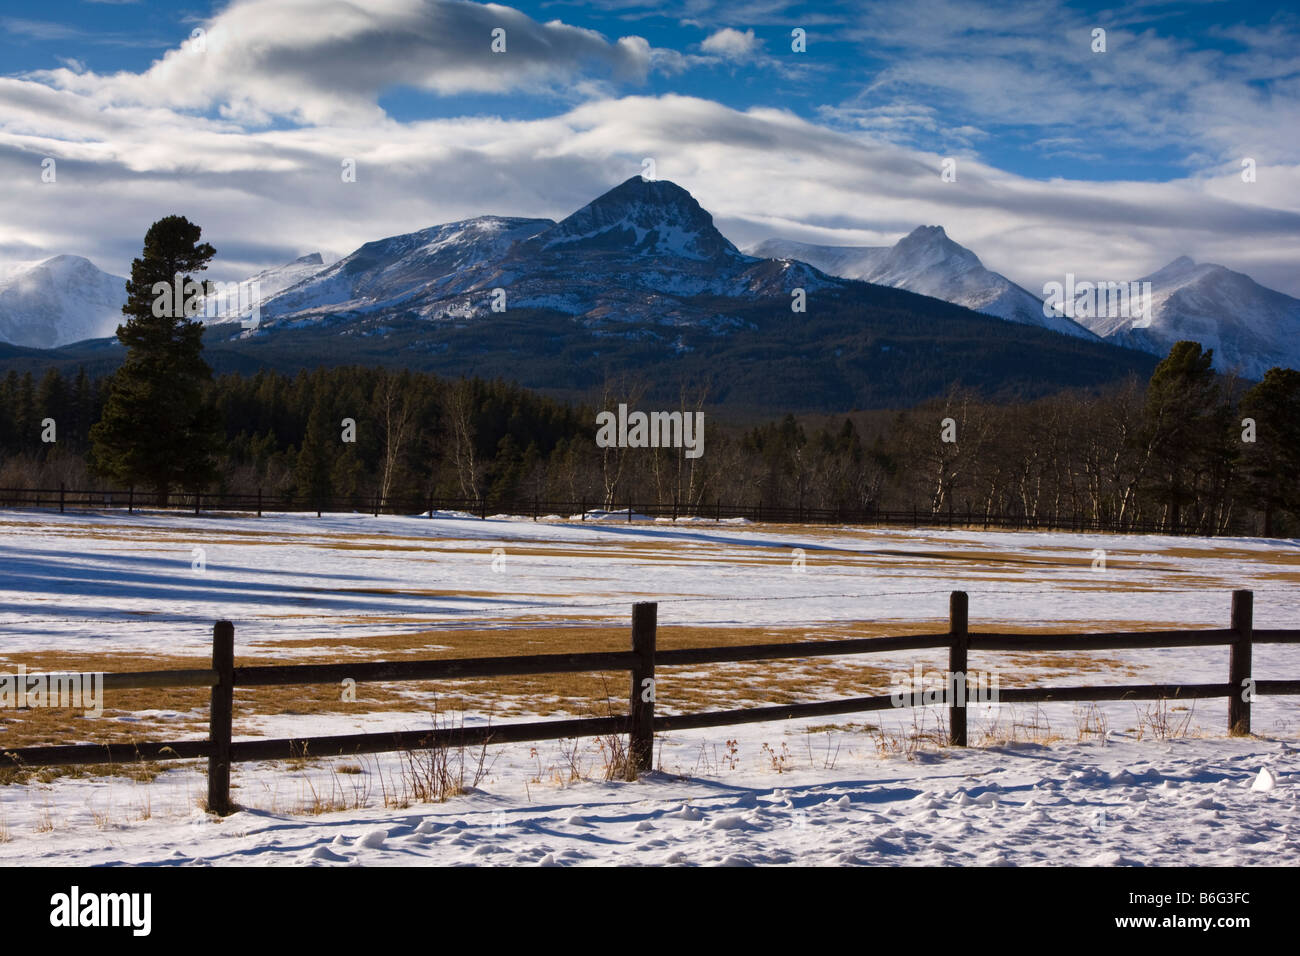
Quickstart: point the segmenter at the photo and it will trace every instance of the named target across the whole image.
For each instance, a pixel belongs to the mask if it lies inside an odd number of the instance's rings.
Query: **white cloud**
[[[885,61],[859,94],[841,108],[868,108],[885,99],[893,103],[941,104],[948,121],[969,121],[982,128],[1034,126],[1048,139],[1085,132],[1111,155],[1137,155],[1154,148],[1169,149],[1188,169],[1234,156],[1251,155],[1285,163],[1294,155],[1293,132],[1300,124],[1300,79],[1296,76],[1294,50],[1300,36],[1295,18],[1276,16],[1268,27],[1209,31],[1236,41],[1222,50],[1160,28],[1159,18],[1174,11],[1158,4],[1130,8],[1121,13],[1083,12],[1056,0],[1003,0],[976,5],[956,0],[908,0],[874,6],[840,36],[859,43],[865,55]],[[1092,52],[1092,29],[1106,29],[1107,52]]]
[[[733,60],[745,60],[751,58],[762,45],[751,28],[743,32],[729,27],[718,30],[707,37],[700,45],[703,51]]]
[[[10,186],[0,199],[0,261],[68,251],[91,256],[102,268],[124,271],[150,222],[177,211],[199,222],[220,253],[214,278],[234,278],[307,252],[345,254],[368,240],[482,213],[561,217],[640,169],[643,156],[655,157],[658,174],[690,189],[739,245],[775,235],[841,244],[892,242],[919,223],[942,223],[954,239],[972,247],[988,265],[1032,289],[1063,272],[1123,277],[1147,272],[1182,253],[1242,269],[1292,294],[1300,294],[1300,282],[1287,264],[1300,256],[1300,167],[1261,164],[1255,184],[1243,184],[1233,169],[1170,183],[1041,182],[1014,176],[970,159],[959,159],[957,183],[939,180],[940,157],[871,137],[828,130],[782,110],[738,111],[704,99],[680,96],[606,98],[585,103],[551,118],[510,121],[484,116],[400,124],[391,120],[248,132],[236,124],[153,107],[101,107],[88,95],[13,79],[0,82],[0,175]],[[57,183],[39,181],[43,156],[58,157]],[[341,159],[357,159],[357,183],[341,182]]]
[[[901,61],[886,71],[890,96],[828,109],[817,124],[776,108],[741,111],[696,96],[614,96],[612,78],[688,68],[703,57],[655,49],[639,36],[610,41],[588,30],[534,21],[505,7],[403,0],[370,3],[244,0],[207,23],[207,53],[175,51],[144,73],[94,74],[66,69],[0,81],[0,261],[76,252],[119,274],[127,269],[150,222],[177,211],[199,222],[220,252],[213,278],[236,278],[312,251],[341,256],[369,240],[478,214],[562,217],[656,158],[658,174],[690,189],[738,245],[776,235],[837,244],[891,243],[917,225],[939,223],[992,267],[1032,290],[1065,272],[1123,279],[1147,272],[1182,254],[1235,267],[1293,295],[1300,295],[1300,166],[1275,148],[1294,126],[1282,122],[1296,101],[1284,98],[1251,116],[1230,85],[1216,91],[1196,61],[1187,67],[1207,126],[1204,168],[1170,183],[1038,181],[993,168],[976,151],[990,133],[908,93],[923,75]],[[1006,111],[1059,110],[1066,120],[1089,110],[1087,94],[1011,67],[986,68],[953,37],[938,28],[916,40],[949,89],[969,84],[972,96],[1006,100]],[[540,119],[510,120],[485,115],[399,123],[377,107],[381,92],[396,83],[442,92],[554,87],[586,99]],[[916,149],[908,130],[940,132],[958,147],[958,182],[941,182],[938,153]],[[1066,124],[1036,136],[1046,149],[1081,152],[1114,147]],[[1214,143],[1237,136],[1258,164],[1256,183],[1242,184],[1236,160],[1215,156]],[[876,26],[891,44],[920,26],[910,18],[895,22],[882,14]],[[507,54],[490,54],[490,28],[499,22],[507,31]],[[1172,136],[1185,121],[1158,113],[1147,119]],[[1130,67],[1171,83],[1163,61]],[[41,182],[42,158],[58,160],[57,183]],[[357,183],[341,182],[342,159],[357,159]],[[999,84],[1023,80],[1022,93],[1008,99]],[[1106,102],[1102,111],[1144,110],[1137,104]],[[296,128],[260,125],[281,116],[298,120]],[[1006,119],[993,104],[984,111],[994,123]],[[1011,25],[1041,23],[1032,10]]]
[[[171,51],[144,73],[99,74],[60,69],[33,74],[33,78],[58,88],[85,94],[103,105],[150,105],[201,112],[214,110],[245,123],[266,124],[275,116],[313,124],[341,121],[368,122],[381,117],[377,101],[387,89],[407,86],[447,95],[470,92],[540,92],[601,76],[613,83],[642,83],[651,67],[653,50],[642,37],[624,37],[612,43],[597,32],[554,21],[542,24],[509,7],[452,0],[392,0],[362,5],[343,0],[244,0],[227,7],[205,24],[202,50],[190,43]],[[493,30],[504,30],[505,52],[493,52]]]

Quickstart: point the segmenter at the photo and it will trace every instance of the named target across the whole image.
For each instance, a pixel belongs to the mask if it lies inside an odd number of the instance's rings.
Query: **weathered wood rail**
[[[166,506],[160,507],[152,494],[135,490],[93,490],[61,488],[0,490],[0,508],[27,508],[69,510],[168,512],[194,514],[237,513],[261,516],[265,513],[343,513],[416,515],[458,511],[486,520],[490,513],[538,518],[554,514],[586,516],[592,509],[613,512],[621,520],[694,518],[716,521],[741,518],[761,523],[870,525],[874,526],[972,528],[1011,530],[1049,530],[1108,533],[1178,533],[1188,531],[1152,521],[1127,519],[1119,521],[1078,511],[1002,513],[950,506],[945,510],[916,507],[897,509],[844,506],[825,508],[761,501],[745,503],[716,500],[653,502],[624,498],[610,503],[598,499],[550,500],[534,497],[509,500],[489,497],[425,497],[364,495],[316,497],[281,494],[179,491],[168,494]]]
[[[997,703],[1228,698],[1228,732],[1234,736],[1251,734],[1251,701],[1259,695],[1300,695],[1300,680],[1254,680],[1252,673],[1252,647],[1257,644],[1300,644],[1300,630],[1253,629],[1253,591],[1234,591],[1229,629],[1055,634],[970,633],[968,629],[968,599],[965,591],[951,593],[949,629],[943,633],[820,641],[656,650],[657,603],[633,605],[630,651],[334,664],[235,667],[233,625],[226,620],[215,624],[211,669],[105,673],[103,690],[161,687],[210,687],[209,736],[206,740],[42,746],[0,751],[4,764],[31,767],[208,758],[208,810],[230,813],[230,766],[240,762],[349,755],[626,734],[633,773],[651,769],[654,733],[774,720],[833,716],[899,707],[895,694],[674,715],[655,714],[655,673],[661,667],[868,654],[948,648],[948,675],[967,675],[970,652],[1094,650],[1229,646],[1228,678],[1224,683],[998,688]],[[631,676],[628,714],[605,717],[519,722],[499,725],[277,739],[233,740],[233,695],[236,687],[427,680],[438,680],[626,670]],[[946,687],[941,702],[949,705],[950,743],[967,746],[966,702],[963,695],[950,696]]]

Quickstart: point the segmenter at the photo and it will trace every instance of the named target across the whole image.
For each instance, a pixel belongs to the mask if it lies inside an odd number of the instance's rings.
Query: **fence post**
[[[631,498],[629,495],[628,504],[628,523],[632,523],[632,503]]]
[[[195,512],[194,512],[196,516],[200,514],[201,498],[201,492],[196,489],[195,496]]]
[[[218,621],[214,627],[212,658],[212,668],[217,674],[217,682],[211,689],[209,738],[212,747],[208,765],[208,811],[225,816],[233,811],[230,799],[230,765],[233,707],[233,624],[229,621]]]
[[[642,602],[633,605],[631,642],[636,661],[632,668],[629,715],[628,779],[635,779],[638,774],[653,769],[653,730],[655,703],[655,665],[654,661],[657,621],[657,602]]]
[[[65,485],[61,481],[59,491],[59,509],[60,513],[64,513],[65,507]]]
[[[128,512],[129,514],[133,513],[133,504],[134,490],[133,486],[129,489],[128,496]]]
[[[953,591],[950,596],[950,633],[952,640],[950,647],[947,688],[950,693],[957,693],[957,675],[961,675],[960,701],[950,700],[949,717],[951,746],[966,747],[967,741],[966,678],[968,670],[969,637],[968,632],[968,594],[963,591]]]
[[[1231,629],[1237,633],[1230,650],[1229,674],[1230,693],[1229,700],[1229,734],[1235,736],[1249,736],[1251,732],[1251,701],[1254,691],[1251,679],[1252,659],[1253,607],[1253,592],[1249,590],[1235,590],[1233,594],[1231,610]]]
[[[259,485],[257,492],[257,516],[262,518],[262,489]]]

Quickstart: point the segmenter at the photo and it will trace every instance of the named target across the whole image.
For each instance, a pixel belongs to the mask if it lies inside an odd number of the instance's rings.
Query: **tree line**
[[[596,412],[640,405],[645,383],[611,381],[590,405],[568,405],[501,380],[449,379],[427,373],[367,367],[340,367],[288,375],[272,371],[214,377],[201,357],[201,326],[179,301],[160,308],[156,290],[203,269],[214,252],[188,220],[172,215],[152,226],[128,284],[127,321],[117,330],[128,357],[113,375],[96,379],[49,370],[40,379],[11,372],[0,383],[0,487],[141,488],[165,502],[172,490],[288,495],[326,503],[415,502],[434,497],[475,499],[497,509],[539,501],[585,502],[612,510],[632,502],[706,511],[713,504],[867,511],[918,509],[922,515],[981,513],[1043,520],[1072,514],[1118,527],[1149,525],[1184,533],[1300,535],[1300,371],[1276,368],[1250,387],[1212,371],[1212,353],[1193,341],[1178,342],[1147,381],[1011,404],[984,401],[972,390],[954,387],[942,398],[896,413],[860,412],[829,418],[793,417],[751,426],[706,417],[704,455],[688,459],[680,448],[599,447]],[[682,390],[676,410],[683,415],[705,410],[707,396]]]
[[[1300,534],[1300,371],[1275,369],[1247,390],[1212,373],[1207,352],[1191,342],[1177,344],[1147,384],[1134,381],[1098,395],[1063,394],[1026,403],[994,405],[956,387],[946,397],[900,413],[856,413],[819,421],[792,417],[748,427],[706,418],[705,454],[694,460],[671,448],[598,448],[595,405],[572,407],[502,381],[449,380],[426,373],[357,367],[220,376],[206,383],[197,400],[221,430],[208,457],[162,489],[266,494],[366,502],[456,497],[517,506],[536,499],[618,508],[632,501],[706,510],[713,504],[859,510],[919,509],[922,515],[972,512],[1042,519],[1073,514],[1116,525],[1150,524],[1187,533]],[[145,472],[123,474],[123,458],[90,437],[109,400],[113,378],[66,377],[53,369],[38,380],[12,372],[0,382],[0,487],[152,487]],[[176,457],[188,454],[184,434],[169,442]],[[55,425],[55,441],[42,441],[49,421]],[[698,401],[680,403],[684,413],[700,407]]]

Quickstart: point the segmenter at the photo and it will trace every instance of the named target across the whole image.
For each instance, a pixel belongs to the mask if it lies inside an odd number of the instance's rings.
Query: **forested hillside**
[[[1300,372],[1278,370],[1249,390],[1214,375],[1198,345],[1182,342],[1147,383],[1133,380],[1099,394],[1067,393],[1016,404],[991,404],[960,388],[909,410],[801,419],[791,415],[752,427],[713,415],[706,394],[683,394],[674,405],[649,404],[643,383],[610,381],[600,404],[706,412],[706,434],[703,457],[688,460],[676,449],[598,448],[595,439],[595,406],[571,406],[502,381],[448,380],[426,373],[346,366],[289,376],[273,372],[218,376],[205,393],[224,425],[225,444],[216,467],[221,480],[209,490],[321,496],[408,498],[463,495],[505,505],[539,498],[622,506],[630,496],[639,501],[821,507],[979,511],[1030,516],[1076,513],[1109,521],[1141,521],[1201,533],[1266,530],[1296,535],[1300,454]],[[87,437],[104,404],[107,380],[52,370],[39,379],[11,371],[0,384],[0,487],[101,487]],[[56,441],[42,441],[46,420],[54,420]],[[355,442],[343,441],[347,418],[355,422]]]

